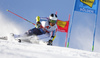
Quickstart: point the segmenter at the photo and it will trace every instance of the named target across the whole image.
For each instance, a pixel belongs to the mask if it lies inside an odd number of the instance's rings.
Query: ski
[[[0,37],[0,39],[5,40],[7,40],[7,36],[2,36],[4,37]]]
[[[8,40],[7,36],[2,36],[4,37],[0,37],[1,40]],[[20,43],[21,41],[21,39],[16,39],[14,40]]]
[[[39,40],[34,38],[34,36],[22,37],[14,38],[15,37],[11,35],[13,38],[8,38],[7,36],[1,36],[0,39],[3,40],[7,40],[11,42],[12,42],[25,43],[26,43],[39,44],[46,45],[49,43],[41,40]]]

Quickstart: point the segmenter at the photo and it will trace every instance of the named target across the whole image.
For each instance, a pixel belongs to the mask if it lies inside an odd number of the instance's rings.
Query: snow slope
[[[91,52],[79,50],[69,48],[61,47],[54,46],[50,46],[39,44],[24,43],[11,42],[6,40],[1,40],[0,38],[0,58],[100,58],[100,53]]]
[[[1,40],[0,38],[0,58],[100,58],[100,53],[91,52],[79,50],[68,48],[54,46],[50,46],[39,44],[24,43],[10,42],[11,41]],[[9,34],[11,33],[20,34],[20,33],[22,30],[21,31],[20,26],[16,25],[15,22],[14,22],[10,20],[6,17],[3,15],[2,16],[2,12],[0,12],[0,28],[1,26],[0,31],[0,36],[4,36]]]

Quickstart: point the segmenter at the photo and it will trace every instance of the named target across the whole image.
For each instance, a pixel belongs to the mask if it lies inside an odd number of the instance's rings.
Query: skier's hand
[[[56,36],[51,36],[51,38],[54,38]]]
[[[36,18],[36,22],[40,22],[40,17],[38,15]]]
[[[51,36],[52,41],[54,41],[54,40],[56,36]]]
[[[51,36],[51,39],[55,38],[53,37],[55,36]]]
[[[37,22],[35,26],[36,28],[40,28],[41,27],[41,23],[39,22]]]

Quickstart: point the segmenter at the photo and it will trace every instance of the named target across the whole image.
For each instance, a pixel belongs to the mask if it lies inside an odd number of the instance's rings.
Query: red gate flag
[[[67,34],[69,25],[69,21],[70,20],[66,21],[57,20],[57,25],[58,29],[57,30],[61,32],[66,32]]]
[[[57,31],[64,32],[66,32],[66,37],[65,42],[65,46],[66,48],[67,41],[68,31],[70,18],[70,14],[68,20],[69,21],[65,21],[57,20],[57,27],[58,27]]]

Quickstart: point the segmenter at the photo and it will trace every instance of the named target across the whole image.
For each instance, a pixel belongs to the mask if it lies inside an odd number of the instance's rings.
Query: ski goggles
[[[56,20],[50,20],[50,23],[56,23],[58,21]]]

